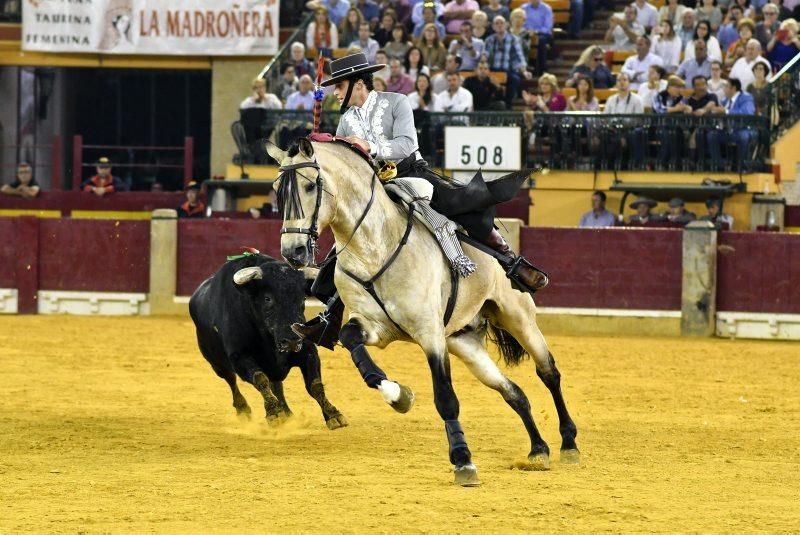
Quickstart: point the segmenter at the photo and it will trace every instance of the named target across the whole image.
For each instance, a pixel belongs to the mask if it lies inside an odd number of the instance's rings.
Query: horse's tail
[[[499,327],[494,325],[490,322],[488,326],[487,336],[490,341],[497,345],[500,351],[501,355],[507,366],[511,367],[517,365],[523,360],[529,356],[527,352],[519,342],[507,331]]]

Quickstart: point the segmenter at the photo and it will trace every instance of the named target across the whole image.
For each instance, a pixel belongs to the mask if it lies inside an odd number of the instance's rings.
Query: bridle
[[[317,176],[315,180],[316,190],[315,208],[312,215],[310,227],[285,227],[281,229],[281,234],[303,234],[308,236],[307,248],[313,263],[315,259],[317,250],[317,241],[319,237],[318,223],[319,213],[321,205],[324,182],[318,162],[315,160],[280,166],[281,178],[284,178],[283,173],[305,168],[311,168],[316,170]],[[357,221],[351,234],[343,247],[334,254],[328,256],[322,265],[332,261],[344,251],[365,219],[373,204],[375,195],[375,188],[377,180],[377,172],[373,169],[371,184],[370,198],[362,214]],[[296,178],[292,187],[297,187]],[[308,178],[301,175],[307,180]]]

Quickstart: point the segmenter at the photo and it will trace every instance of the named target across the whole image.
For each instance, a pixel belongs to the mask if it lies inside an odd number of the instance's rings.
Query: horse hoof
[[[266,416],[267,424],[271,427],[277,427],[282,425],[292,417],[292,412],[280,412],[276,414],[269,414]]]
[[[528,456],[529,469],[535,471],[546,471],[550,469],[550,462],[549,455],[545,453],[539,453],[535,454],[532,454]]]
[[[575,449],[561,449],[560,454],[559,462],[563,464],[580,465],[580,454],[579,450]]]
[[[349,424],[346,419],[342,414],[337,414],[326,420],[326,424],[329,430],[333,430],[344,427],[347,427]]]
[[[251,420],[252,413],[249,407],[247,407],[243,409],[237,409],[236,411],[238,419],[243,422],[247,422]]]
[[[475,487],[481,484],[478,478],[477,469],[474,464],[471,463],[463,466],[454,468],[454,476],[455,474],[454,483],[457,485],[465,487]]]
[[[400,394],[398,399],[390,404],[393,409],[400,413],[406,413],[410,411],[414,404],[415,396],[413,392],[410,388],[403,385],[399,385],[400,389]]]

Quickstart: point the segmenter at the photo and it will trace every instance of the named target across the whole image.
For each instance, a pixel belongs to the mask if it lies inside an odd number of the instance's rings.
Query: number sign
[[[512,171],[521,169],[521,127],[481,127],[447,126],[445,130],[445,168],[453,171],[475,170],[482,169],[488,171]]]

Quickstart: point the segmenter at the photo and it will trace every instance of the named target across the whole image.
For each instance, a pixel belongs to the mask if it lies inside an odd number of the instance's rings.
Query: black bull
[[[263,395],[267,421],[272,424],[288,418],[291,413],[284,396],[283,381],[292,367],[300,367],[307,392],[319,403],[328,428],[334,429],[348,425],[345,418],[326,398],[321,378],[320,363],[317,348],[309,342],[303,342],[289,329],[292,323],[303,320],[305,285],[304,275],[284,262],[260,254],[229,261],[216,273],[200,285],[190,299],[189,310],[196,327],[199,348],[218,376],[227,381],[233,396],[233,404],[238,414],[250,417],[250,408],[237,387],[236,376],[253,385]]]

